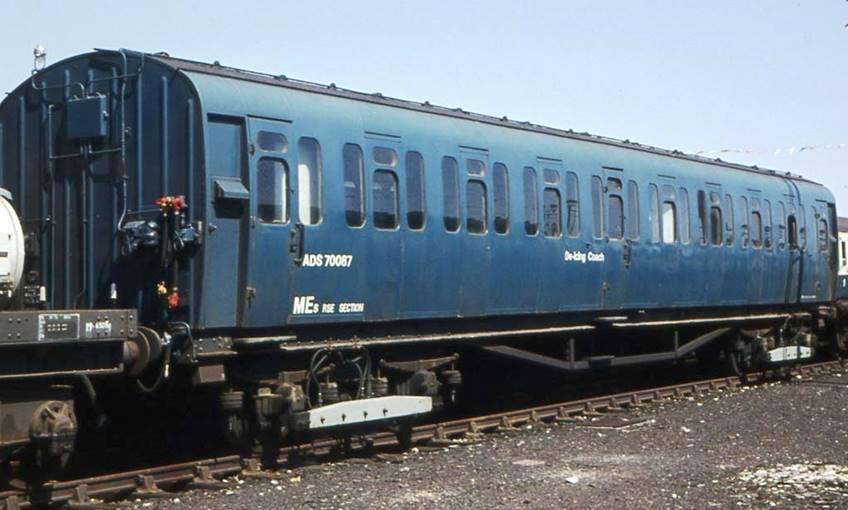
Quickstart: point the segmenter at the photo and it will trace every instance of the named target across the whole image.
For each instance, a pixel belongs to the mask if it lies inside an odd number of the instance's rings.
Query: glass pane
[[[755,248],[759,248],[762,243],[761,235],[762,237],[761,226],[761,216],[759,211],[752,211],[751,216],[751,223],[750,227],[751,231],[751,240],[752,244]]]
[[[283,134],[279,133],[264,131],[259,131],[256,138],[256,142],[259,148],[264,151],[270,151],[283,153],[287,151],[287,139]]]
[[[485,185],[481,181],[473,180],[468,180],[466,187],[467,223],[467,228],[470,233],[479,234],[484,234],[487,230],[486,222],[487,208],[487,202]]]
[[[726,194],[724,203],[725,223],[725,233],[727,246],[732,246],[734,241],[734,227],[735,229],[732,198],[730,194]]]
[[[628,183],[628,210],[627,221],[628,237],[633,240],[637,240],[640,234],[639,229],[639,205],[638,186],[636,182],[631,179]]]
[[[666,201],[667,202],[663,202],[662,225],[662,239],[665,244],[671,244],[675,242],[676,223],[675,219],[676,215],[674,203]]]
[[[710,209],[710,216],[711,238],[712,244],[717,246],[721,245],[723,241],[722,222],[722,213],[721,208],[713,205]]]
[[[466,162],[466,170],[469,175],[479,176],[483,176],[485,173],[485,163],[479,160],[473,159],[467,159]]]
[[[609,210],[608,233],[608,237],[611,239],[622,239],[624,232],[623,203],[622,197],[619,195],[611,195],[609,197]]]
[[[798,226],[798,240],[800,248],[806,248],[807,244],[807,233],[806,224],[805,211],[804,207],[799,207],[797,220]]]
[[[525,215],[525,232],[529,235],[536,235],[538,231],[538,212],[537,183],[535,170],[530,167],[525,167],[523,174],[524,207]]]
[[[579,207],[579,191],[578,178],[576,174],[572,172],[568,172],[566,178],[566,185],[567,217],[567,232],[569,237],[575,237],[579,236],[580,230]]]
[[[346,222],[349,226],[358,227],[363,225],[365,220],[364,207],[364,201],[363,176],[364,168],[362,151],[358,145],[354,144],[345,144],[343,148],[344,180],[344,190],[345,212]]]
[[[684,188],[680,187],[679,192],[679,237],[682,244],[689,244],[691,239],[690,232],[690,216],[688,191]]]
[[[622,189],[622,184],[620,179],[614,178],[608,178],[607,181],[608,193],[620,193]]]
[[[593,234],[595,238],[602,238],[604,229],[603,220],[603,188],[601,180],[599,176],[592,176],[592,200],[593,222]]]
[[[703,190],[699,190],[697,194],[699,227],[700,227],[700,234],[701,244],[707,244],[708,234],[707,212],[706,195]]]
[[[651,227],[651,242],[660,242],[660,229],[659,206],[659,192],[657,186],[651,183],[649,190],[650,195],[649,198],[649,223]]]
[[[763,200],[763,232],[764,240],[763,238],[764,245],[767,249],[771,249],[773,244],[772,237],[773,233],[771,209],[771,204],[769,200]]]
[[[442,162],[443,202],[444,216],[443,218],[445,229],[450,232],[455,232],[459,230],[460,224],[458,166],[456,160],[450,157],[444,157]]]
[[[787,221],[788,239],[789,245],[792,250],[798,247],[797,221],[794,215],[790,214]]]
[[[314,138],[301,138],[298,143],[299,160],[298,167],[298,205],[299,219],[303,225],[315,225],[321,222],[322,215],[322,202],[321,189],[322,185],[321,174],[320,146]]]
[[[493,169],[495,231],[500,234],[508,233],[509,223],[509,198],[508,175],[506,166],[500,163],[494,163]]]
[[[555,185],[559,184],[560,180],[560,175],[558,171],[554,169],[544,169],[543,174],[544,172],[544,182],[547,184],[551,184]]]
[[[398,225],[398,207],[397,184],[397,178],[394,172],[386,170],[376,170],[373,175],[372,186],[374,214],[374,225],[380,229],[395,229]]]
[[[778,248],[782,250],[785,248],[786,242],[786,226],[785,222],[786,216],[785,207],[783,202],[779,200],[777,208],[778,234]]]
[[[426,212],[425,203],[425,193],[424,164],[422,156],[417,152],[407,152],[405,164],[406,175],[407,207],[407,217],[408,227],[413,230],[423,230],[425,223]]]
[[[739,197],[739,212],[740,218],[742,222],[740,235],[741,237],[741,245],[743,248],[747,248],[749,241],[748,211],[748,203],[746,197]]]
[[[375,147],[373,150],[373,155],[375,163],[380,166],[384,166],[392,168],[396,166],[397,160],[396,152],[394,149],[383,147]]]
[[[257,164],[256,190],[257,194],[257,217],[261,222],[270,223],[284,223],[288,221],[287,197],[288,193],[288,174],[286,164],[281,160],[266,158],[261,158]]]
[[[543,194],[544,235],[548,237],[559,237],[561,234],[561,199],[559,191],[552,188],[545,188]]]

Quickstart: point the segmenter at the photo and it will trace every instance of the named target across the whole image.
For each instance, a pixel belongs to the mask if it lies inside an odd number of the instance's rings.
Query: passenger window
[[[759,249],[762,245],[762,224],[760,211],[752,210],[751,215],[751,220],[750,224],[751,232],[751,243],[753,247]]]
[[[657,244],[660,240],[660,229],[659,206],[659,194],[657,186],[654,184],[650,184],[649,191],[649,223],[651,227],[651,241]]]
[[[561,225],[561,197],[559,191],[554,188],[545,188],[543,192],[543,206],[544,228],[544,235],[547,237],[558,237],[562,234]]]
[[[442,161],[442,181],[443,185],[444,223],[445,229],[450,232],[455,232],[459,230],[460,226],[459,184],[458,165],[455,159],[451,157],[444,157]]]
[[[779,201],[777,207],[778,231],[777,240],[778,238],[778,248],[781,250],[785,249],[786,241],[786,227],[785,220],[786,216],[784,203],[781,201]]]
[[[257,218],[264,223],[287,223],[289,218],[287,198],[288,194],[288,168],[283,160],[269,158],[261,158],[257,164],[256,190],[257,194]]]
[[[568,172],[566,176],[566,195],[567,217],[567,233],[569,237],[578,237],[580,233],[579,202],[579,189],[578,178],[576,174],[572,172]]]
[[[741,230],[740,237],[741,235],[741,246],[747,249],[749,241],[748,210],[748,205],[747,198],[743,196],[744,197],[739,197],[739,213],[742,221]]]
[[[824,217],[819,220],[819,229],[818,233],[819,237],[819,247],[820,251],[824,252],[828,251],[828,228],[827,221]]]
[[[534,236],[538,233],[538,209],[537,186],[536,171],[531,167],[525,167],[523,173],[524,202],[525,220],[525,231],[527,235]]]
[[[407,152],[405,162],[406,184],[406,195],[407,221],[408,227],[412,230],[423,230],[425,225],[426,212],[424,168],[424,163],[421,154],[417,152]]]
[[[799,247],[803,249],[807,248],[807,234],[806,225],[805,210],[803,206],[800,206],[798,212],[798,227],[799,233],[798,237]]]
[[[711,235],[712,244],[716,246],[721,246],[723,241],[722,222],[722,216],[720,195],[716,192],[710,192],[710,224],[712,236]]]
[[[593,220],[593,234],[595,238],[602,238],[604,230],[603,219],[604,221],[603,208],[603,197],[604,193],[601,178],[597,176],[592,176],[592,198]]]
[[[466,186],[467,226],[468,232],[474,234],[485,234],[487,231],[487,204],[486,189],[484,183],[478,180],[468,180]]]
[[[621,180],[614,178],[607,178],[608,206],[609,210],[608,215],[608,229],[607,234],[610,239],[622,239],[624,236],[624,222],[622,190],[622,184]]]
[[[771,250],[773,245],[772,238],[772,225],[771,204],[769,200],[763,200],[763,243],[766,249]]]
[[[725,194],[724,206],[725,220],[725,227],[726,235],[725,240],[727,246],[732,246],[734,242],[734,229],[735,231],[734,216],[732,198],[730,194]]]
[[[394,229],[398,227],[398,209],[397,176],[393,171],[387,170],[376,170],[373,175],[372,184],[373,203],[374,213],[374,224],[377,229]]]
[[[796,217],[792,214],[790,214],[787,221],[788,239],[790,249],[797,249],[799,246],[798,241],[797,222]]]
[[[397,157],[395,149],[384,147],[374,147],[373,154],[374,162],[379,166],[393,168],[397,165]]]
[[[322,218],[322,171],[320,151],[320,145],[316,139],[303,137],[299,139],[298,146],[299,161],[298,166],[298,209],[300,222],[305,225],[316,225],[320,223]]]
[[[477,176],[481,176],[481,177],[485,175],[485,163],[482,161],[474,159],[467,159],[466,162],[466,170],[469,175]]]
[[[707,206],[706,201],[706,194],[703,190],[699,190],[697,195],[700,235],[700,241],[702,245],[706,245],[709,237],[708,232]]]
[[[675,233],[676,229],[675,220],[676,215],[675,204],[670,201],[663,201],[662,227],[662,239],[665,244],[673,244],[675,241]]]
[[[560,175],[558,171],[554,169],[544,169],[543,173],[544,175],[544,181],[546,184],[557,185],[560,183]]]
[[[632,240],[638,240],[640,235],[639,222],[639,205],[638,186],[636,182],[632,180],[628,180],[628,211],[627,222],[628,238]]]
[[[354,227],[359,227],[363,225],[365,220],[364,203],[363,174],[364,170],[363,155],[361,149],[358,145],[348,143],[343,146],[344,186],[345,216],[347,225]]]
[[[288,146],[286,137],[280,133],[264,131],[258,131],[256,138],[256,142],[259,149],[264,151],[284,153],[287,152]]]
[[[508,174],[506,166],[500,162],[493,165],[494,208],[494,224],[496,233],[501,234],[507,234],[509,227],[509,195]]]
[[[689,199],[687,189],[681,187],[679,190],[679,231],[680,243],[689,245],[691,239],[690,230],[690,222]]]

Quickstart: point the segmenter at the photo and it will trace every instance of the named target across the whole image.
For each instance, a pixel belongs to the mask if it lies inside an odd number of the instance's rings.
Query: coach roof
[[[594,143],[603,144],[665,156],[762,174],[788,178],[819,184],[794,174],[723,161],[719,158],[713,159],[624,140],[538,125],[528,122],[511,120],[506,117],[498,117],[466,111],[460,108],[451,108],[435,105],[428,102],[420,103],[386,96],[380,93],[365,93],[339,87],[333,83],[326,85],[289,78],[284,75],[275,75],[236,68],[222,65],[217,61],[212,64],[173,57],[164,52],[145,55],[150,59],[175,70],[246,81],[377,104],[420,112],[479,122],[504,127]],[[111,50],[97,50],[105,52]]]

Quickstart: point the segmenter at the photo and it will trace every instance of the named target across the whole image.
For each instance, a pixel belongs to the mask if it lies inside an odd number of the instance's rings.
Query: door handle
[[[631,264],[632,254],[632,245],[630,239],[625,240],[623,248],[623,256],[625,267],[629,268]]]
[[[293,261],[298,265],[303,261],[304,251],[304,229],[302,223],[295,223],[289,231],[289,254]]]

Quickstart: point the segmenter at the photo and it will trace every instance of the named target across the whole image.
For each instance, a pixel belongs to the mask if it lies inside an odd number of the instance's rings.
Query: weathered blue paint
[[[190,199],[191,219],[201,222],[204,244],[181,268],[178,285],[189,306],[176,313],[199,329],[279,330],[314,323],[439,319],[493,315],[580,312],[632,315],[688,308],[812,307],[833,299],[836,282],[830,211],[834,196],[821,185],[794,177],[677,155],[620,142],[543,130],[363,95],[349,94],[150,54],[141,76],[126,78],[128,219],[157,217],[152,201],[163,194],[184,194]],[[37,95],[25,82],[0,105],[0,125],[5,126],[5,140],[19,139],[17,154],[10,143],[1,144],[3,182],[15,195],[34,194],[18,201],[23,218],[41,218],[40,201],[53,199],[65,217],[57,218],[57,239],[43,235],[42,254],[65,279],[50,288],[51,306],[67,306],[82,291],[91,307],[105,304],[110,283],[117,282],[121,304],[141,307],[148,320],[160,313],[153,286],[163,275],[144,257],[126,260],[114,253],[114,228],[124,204],[102,209],[101,204],[114,204],[122,170],[115,155],[90,159],[89,207],[96,211],[88,274],[80,274],[78,236],[82,232],[79,175],[72,172],[73,164],[59,162],[52,186],[62,186],[63,196],[37,186],[45,176],[45,126],[34,126],[43,97],[56,106],[52,139],[62,155],[76,148],[58,132],[73,82],[81,79],[92,92],[115,94],[121,87],[120,60],[114,52],[97,52],[55,64],[39,75],[40,82],[69,85]],[[321,223],[302,227],[305,254],[341,254],[353,256],[350,268],[295,264],[289,249],[299,218],[298,140],[310,136],[321,144],[323,211]],[[270,225],[257,221],[257,166],[262,158],[281,159],[288,170],[290,221]],[[374,147],[389,147],[397,152],[399,226],[392,230],[375,229],[372,184],[377,164],[373,158]],[[623,240],[593,235],[591,179],[596,175],[606,185],[613,179],[621,180],[625,230]],[[357,143],[364,155],[365,226],[351,228],[345,223],[342,146]],[[418,232],[408,227],[405,157],[410,150],[422,154],[425,170],[426,228]],[[484,182],[487,197],[486,234],[468,233],[466,163],[470,158],[485,162]],[[453,157],[459,165],[460,230],[448,233],[443,226],[442,158]],[[677,209],[676,242],[652,241],[650,186],[657,186],[659,216],[667,200]],[[509,177],[509,232],[494,232],[493,164],[506,164]],[[742,217],[740,198],[758,202],[761,216],[767,199],[772,209],[771,245],[752,246],[750,217]],[[777,204],[781,202],[807,234],[799,249],[778,246]],[[523,168],[535,169],[539,232],[532,236],[525,234]],[[559,190],[562,235],[544,236],[543,198],[546,187]],[[567,236],[566,175],[574,171],[579,181],[579,236]],[[265,151],[255,144],[260,130],[284,134],[289,144],[284,154]],[[639,186],[638,239],[628,239],[629,180]],[[236,182],[250,192],[246,199],[214,197],[215,179]],[[681,189],[687,189],[690,243],[680,243]],[[710,194],[716,192],[722,212],[717,235],[722,245],[712,244]],[[104,148],[116,145],[120,102],[111,97],[111,135],[102,141]],[[336,308],[318,307],[316,314],[292,314],[297,296]],[[706,193],[706,233],[699,220],[698,191]],[[363,303],[364,312],[340,313],[340,303]],[[559,171],[559,184],[545,184],[544,169]],[[603,218],[610,222],[609,187],[604,191]],[[827,219],[826,239],[820,245],[817,220]],[[604,261],[566,261],[567,252]],[[724,202],[729,194],[734,216]]]

